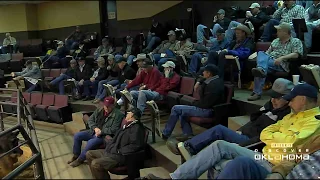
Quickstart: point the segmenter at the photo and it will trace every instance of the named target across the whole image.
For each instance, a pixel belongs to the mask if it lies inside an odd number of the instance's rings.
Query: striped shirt
[[[304,14],[305,12],[304,7],[303,7],[299,5],[294,5],[290,8],[281,8],[275,11],[273,15],[274,20],[275,19],[279,19],[281,24],[283,22],[289,23],[292,23],[292,19],[303,19],[305,18]]]
[[[320,149],[312,154],[310,154],[310,156],[309,160],[304,160],[302,161],[292,169],[292,170],[286,177],[286,179],[320,179]]]

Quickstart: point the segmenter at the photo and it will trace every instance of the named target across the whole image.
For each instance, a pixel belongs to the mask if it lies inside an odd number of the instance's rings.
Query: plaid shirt
[[[280,19],[280,23],[284,22],[288,23],[292,23],[292,19],[304,19],[305,17],[305,12],[304,7],[303,7],[299,5],[293,5],[292,7],[288,9],[289,8],[281,8],[275,11],[273,15],[273,18],[278,19]]]
[[[310,155],[310,159],[308,160],[304,160],[302,161],[292,169],[292,170],[286,177],[286,179],[320,179],[320,150],[319,150]]]
[[[267,54],[273,58],[276,59],[282,56],[287,55],[291,53],[298,53],[299,55],[303,55],[303,47],[302,43],[299,39],[291,37],[285,44],[282,44],[278,38],[272,41],[272,42],[269,48],[266,52],[266,54]],[[282,61],[280,64],[283,69],[288,72],[289,72],[289,62],[287,61]]]

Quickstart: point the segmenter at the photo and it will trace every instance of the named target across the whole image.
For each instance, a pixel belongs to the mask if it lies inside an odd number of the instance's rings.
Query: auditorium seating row
[[[17,53],[13,54],[9,54],[1,55],[3,59],[3,60],[0,61],[0,69],[4,70],[5,73],[16,72],[20,72],[22,70],[24,55],[23,53]]]
[[[23,95],[24,98],[30,108],[32,118],[36,120],[61,124],[72,120],[71,114],[72,114],[71,108],[68,105],[68,96],[64,95],[50,94],[45,94],[38,92],[28,93],[24,92]],[[3,105],[3,110],[4,112],[16,114],[17,112],[17,107],[13,105]],[[14,103],[18,102],[17,101],[17,92],[13,92],[11,99],[9,102]]]

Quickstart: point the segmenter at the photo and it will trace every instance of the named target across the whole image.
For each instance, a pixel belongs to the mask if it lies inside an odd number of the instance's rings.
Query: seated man
[[[305,45],[307,49],[307,51],[309,51],[312,45],[312,34],[314,29],[320,27],[320,6],[320,1],[318,0],[317,1],[315,0],[311,6],[307,9],[305,15],[306,13],[306,19],[305,17],[308,32],[304,33],[304,39]]]
[[[174,47],[175,47],[178,41],[176,39],[176,35],[175,31],[171,30],[170,30],[167,35],[168,35],[168,40],[164,40],[157,48],[152,51],[155,64],[158,64],[158,62],[161,58],[161,54],[164,53],[165,53],[167,57],[167,50],[174,51]]]
[[[251,114],[250,118],[250,122],[243,126],[238,130],[236,132],[221,125],[218,125],[211,128],[196,136],[191,139],[184,142],[184,146],[181,148],[185,148],[188,151],[190,155],[195,155],[208,145],[217,140],[224,140],[233,143],[242,144],[252,144],[260,141],[259,137],[262,130],[268,126],[275,123],[291,112],[290,108],[287,101],[281,98],[284,95],[289,94],[291,90],[294,86],[292,82],[288,80],[282,78],[278,78],[274,83],[269,93],[271,96],[271,100],[266,103],[258,112]],[[177,148],[177,142],[168,140],[167,145],[171,152],[178,155],[181,154]]]
[[[60,76],[54,79],[49,83],[46,82],[48,81],[45,81],[48,88],[51,89],[51,87],[57,85],[58,83],[59,90],[59,94],[63,95],[65,94],[64,81],[65,80],[71,79],[76,77],[76,73],[77,63],[74,59],[70,61],[70,66],[65,73],[60,74]]]
[[[120,128],[121,123],[124,116],[122,112],[118,109],[114,107],[114,99],[111,97],[106,97],[103,103],[103,108],[98,107],[90,117],[88,121],[89,130],[79,132],[74,135],[73,158],[68,162],[72,167],[76,167],[82,164],[86,159],[86,154],[88,150],[96,149],[97,148],[104,143],[104,138],[112,138]],[[81,152],[82,141],[88,141],[88,142],[84,150]]]
[[[179,43],[178,41],[173,49],[173,51],[169,50],[166,51],[166,53],[165,57],[161,58],[158,62],[158,64],[157,64],[160,71],[163,72],[163,70],[162,65],[167,62],[169,58],[173,58],[176,56],[180,55],[182,56],[189,55],[191,51],[193,48],[193,43],[188,39],[187,35],[184,30],[183,30],[182,34],[178,37]]]
[[[92,69],[89,65],[85,64],[85,60],[83,59],[79,59],[78,61],[78,65],[79,65],[77,69],[76,70],[76,79],[75,77],[76,83],[76,98],[74,99],[78,99],[78,100],[83,98],[81,93],[83,89],[82,90],[84,83],[85,80],[89,80],[93,73],[92,74]]]
[[[133,62],[133,60],[140,51],[138,46],[136,46],[133,42],[133,37],[129,36],[126,37],[126,42],[123,46],[120,52],[116,56],[115,54],[115,59],[117,60],[121,57],[123,57],[127,59],[127,62],[129,66],[131,66]]]
[[[137,152],[142,150],[146,147],[145,138],[145,129],[143,125],[139,120],[141,115],[139,111],[133,110],[127,112],[125,119],[126,122],[124,126],[120,128],[112,139],[108,139],[106,143],[106,149],[91,150],[86,153],[86,157],[91,171],[91,173],[94,179],[110,179],[109,175],[108,170],[125,164],[125,160],[124,155]]]
[[[149,90],[153,90],[157,87],[162,75],[161,74],[159,70],[155,67],[153,67],[153,63],[150,59],[146,58],[143,60],[142,67],[141,65],[142,70],[140,74],[131,81],[125,88],[125,89],[129,90],[134,87],[138,86],[139,89],[134,91],[146,90],[151,89]],[[118,105],[123,105],[123,100],[122,98],[117,101]]]
[[[254,31],[255,41],[259,39],[261,35],[260,32],[260,28],[263,24],[268,22],[270,20],[270,16],[266,15],[263,11],[260,10],[260,6],[259,3],[252,3],[250,7],[249,6],[250,11],[247,11],[246,15],[246,19],[244,20],[244,24],[248,23],[249,21],[252,25],[253,30],[250,27],[252,34]],[[234,32],[233,28],[237,27],[240,23],[236,21],[231,21],[228,28],[226,32],[226,36],[229,41],[231,41],[233,40],[235,31]]]
[[[213,109],[212,111],[213,106],[223,103],[224,97],[224,84],[222,79],[218,76],[219,70],[217,66],[213,65],[207,65],[204,69],[203,75],[204,79],[199,80],[195,85],[194,89],[197,90],[198,86],[200,88],[199,91],[200,100],[196,101],[193,106],[181,105],[176,105],[172,107],[170,116],[166,124],[164,129],[160,135],[163,139],[167,139],[171,134],[178,120],[180,119],[183,133],[183,137],[188,138],[193,135],[192,129],[190,123],[186,120],[190,116],[202,117],[207,118],[213,116]]]
[[[31,92],[37,88],[37,83],[33,84],[35,83],[28,82],[30,81],[24,78],[31,78],[35,80],[41,79],[41,71],[38,65],[33,65],[31,60],[28,60],[25,65],[27,67],[21,72],[12,72],[11,75],[13,78],[14,76],[13,80],[20,80],[25,79],[25,83],[26,87],[29,87],[28,90],[25,91],[29,93]]]
[[[220,51],[227,48],[229,46],[229,42],[227,40],[225,36],[225,33],[223,29],[220,29],[216,31],[216,38],[217,36],[215,43],[210,47],[210,51]],[[195,74],[196,73],[197,73],[200,67],[200,63],[205,64],[206,61],[204,59],[202,62],[202,58],[206,57],[209,54],[207,53],[201,53],[197,52],[192,55],[191,60],[189,66],[189,73]]]
[[[161,42],[161,38],[162,38],[164,32],[163,31],[163,26],[155,19],[152,20],[152,25],[148,34],[146,42],[147,46],[142,52],[147,53],[153,50],[154,47],[153,47],[156,43]]]
[[[218,14],[214,16],[213,21],[214,24],[212,29],[210,29],[211,32],[213,36],[213,38],[216,38],[216,34],[217,30],[222,29],[225,31],[227,30],[229,25],[231,21],[231,20],[225,17],[225,11],[222,9],[218,9],[220,10],[216,13]],[[208,27],[205,26],[200,24],[200,25],[197,26],[197,43],[199,44],[203,44],[204,42],[204,29]]]
[[[269,172],[271,172],[272,167],[276,165],[282,164],[281,156],[291,154],[291,149],[295,149],[298,147],[314,135],[319,133],[320,121],[314,117],[320,115],[320,111],[317,102],[317,88],[314,87],[308,84],[298,84],[288,95],[282,96],[285,100],[290,101],[289,105],[292,110],[292,112],[276,123],[269,126],[261,132],[260,140],[267,145],[263,149],[263,156],[267,157],[256,161],[259,165],[264,167]],[[243,156],[253,159],[258,156],[262,156],[259,152],[253,151],[234,143],[230,143],[222,140],[217,140],[177,168],[174,172],[170,174],[172,179],[194,179],[199,177],[206,171],[213,168],[217,169],[222,168],[220,163],[229,160],[235,159],[236,157]],[[292,147],[285,149],[271,148],[276,143],[293,145]],[[217,179],[218,173],[209,174],[213,179]]]
[[[57,66],[64,66],[62,67],[67,68],[67,65],[64,64],[68,64],[65,58],[65,61],[64,59],[69,53],[69,52],[62,41],[59,41],[57,45],[58,45],[56,52],[55,50],[53,50],[49,53],[51,54],[46,54],[46,55],[42,60],[44,67],[50,69]]]
[[[284,1],[283,5],[281,8],[274,12],[273,17],[273,19],[270,19],[266,25],[264,29],[263,33],[260,38],[261,41],[266,42],[270,42],[273,34],[275,34],[275,30],[274,26],[284,22],[287,23],[292,23],[292,19],[304,19],[305,17],[304,12],[305,14],[305,11],[303,7],[295,4],[295,1],[291,0],[289,1]]]
[[[111,54],[109,54],[108,57],[108,58],[107,77],[103,80],[100,80],[99,84],[98,82],[98,87],[94,102],[96,100],[101,100],[105,98],[106,94],[105,87],[104,89],[104,84],[109,84],[113,86],[119,85],[118,74],[120,70],[115,61],[115,57]]]
[[[280,164],[273,167],[271,172],[267,170],[262,166],[259,165],[256,161],[251,158],[243,156],[239,156],[233,160],[224,167],[222,171],[219,175],[217,179],[319,179],[319,175],[320,169],[319,165],[320,151],[320,147],[318,142],[320,142],[320,134],[318,133],[309,138],[306,142],[296,148],[301,150],[303,152],[294,152],[293,154],[298,156],[300,155],[305,157],[303,158],[295,158],[291,161],[284,161]],[[308,150],[308,152],[305,151]]]
[[[80,26],[76,26],[76,30],[65,39],[66,46],[68,50],[74,50],[79,44],[79,43],[85,39],[85,37],[84,33],[80,30]]]
[[[17,42],[15,38],[10,35],[10,33],[6,33],[6,37],[3,41],[2,52],[3,54],[12,53],[16,53],[17,51]]]
[[[160,80],[157,81],[155,86],[150,88],[150,89],[145,88],[141,90],[137,91],[131,91],[130,94],[131,94],[133,99],[137,103],[134,103],[139,110],[143,113],[146,106],[146,102],[152,100],[156,101],[163,100],[165,96],[166,96],[168,92],[177,88],[180,82],[180,77],[175,71],[174,73],[175,64],[171,61],[167,61],[166,63],[162,65],[164,68],[164,76],[161,76]],[[143,68],[144,68],[146,72],[150,72],[153,68],[151,64],[148,64],[145,60],[142,67]]]
[[[113,54],[115,50],[115,49],[110,43],[108,38],[103,38],[102,41],[102,45],[99,46],[94,53],[94,60],[96,60],[99,58],[97,57],[104,56],[108,56],[109,54]]]
[[[277,34],[278,38],[274,40],[271,44],[269,48],[266,52],[258,52],[257,59],[257,68],[252,68],[252,73],[254,77],[254,83],[253,94],[247,100],[252,101],[257,100],[261,98],[262,90],[264,86],[265,79],[268,73],[276,72],[280,71],[281,72],[285,72],[283,71],[289,72],[289,67],[290,59],[298,58],[300,54],[303,55],[303,47],[302,43],[299,39],[291,37],[290,31],[291,27],[289,23],[281,23],[280,25],[276,26],[277,30]]]
[[[89,55],[89,51],[84,42],[82,41],[83,42],[79,42],[79,44],[77,48],[75,48],[75,49],[72,53],[72,57],[77,60],[78,59],[85,59],[86,56]]]
[[[245,60],[252,54],[254,47],[254,43],[251,37],[248,37],[251,33],[250,29],[246,26],[242,24],[239,24],[235,29],[236,36],[236,40],[231,42],[228,48],[221,51],[210,51],[208,55],[208,58],[207,63],[210,64],[214,64],[218,66],[219,70],[219,77],[223,79],[224,79],[224,74],[225,64],[226,62],[225,55],[230,55],[237,56],[241,62]]]
[[[85,98],[83,100],[85,101],[94,99],[97,93],[98,85],[99,82],[104,79],[107,78],[108,74],[107,69],[105,66],[105,60],[103,57],[99,57],[97,60],[98,67],[94,72],[92,76],[89,80],[85,80],[83,84],[84,88],[84,94]],[[91,88],[91,92],[90,90]]]

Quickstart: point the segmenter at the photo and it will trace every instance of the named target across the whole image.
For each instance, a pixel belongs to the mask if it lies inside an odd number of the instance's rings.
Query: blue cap
[[[306,83],[302,83],[304,84],[299,84],[294,87],[289,94],[286,95],[282,97],[284,99],[288,101],[290,101],[297,96],[305,96],[311,98],[317,99],[318,92],[317,88]]]

